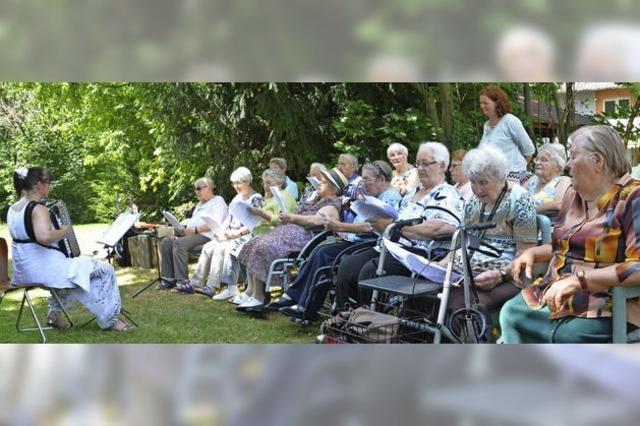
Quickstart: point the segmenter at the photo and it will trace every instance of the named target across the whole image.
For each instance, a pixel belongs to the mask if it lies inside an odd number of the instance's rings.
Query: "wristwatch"
[[[580,284],[580,288],[583,290],[588,290],[588,286],[587,284],[584,270],[580,270],[576,274]]]

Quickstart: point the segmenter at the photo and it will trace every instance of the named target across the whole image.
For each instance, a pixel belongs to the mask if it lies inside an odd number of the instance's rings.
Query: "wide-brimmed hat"
[[[334,168],[329,170],[321,170],[321,172],[333,186],[339,189],[339,196],[345,190],[349,183],[346,177],[342,174],[338,168]]]

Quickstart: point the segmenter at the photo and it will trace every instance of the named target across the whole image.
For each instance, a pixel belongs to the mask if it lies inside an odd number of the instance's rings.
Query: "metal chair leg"
[[[16,328],[18,332],[27,331],[33,331],[37,330],[40,334],[42,339],[42,343],[46,343],[46,337],[43,331],[53,328],[51,327],[42,327],[39,320],[36,312],[32,302],[28,294],[28,290],[25,289],[23,293],[23,298],[16,323]],[[20,328],[20,322],[22,315],[24,304],[26,300],[33,318],[37,326],[35,327]]]

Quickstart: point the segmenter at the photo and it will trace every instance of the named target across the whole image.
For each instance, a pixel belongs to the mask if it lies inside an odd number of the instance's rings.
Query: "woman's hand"
[[[526,250],[514,260],[512,268],[512,276],[515,283],[519,285],[523,285],[522,281],[520,276],[523,269],[527,278],[531,280],[533,277],[533,268],[535,261],[535,256],[532,250]]]
[[[498,285],[502,283],[502,276],[499,271],[495,270],[489,270],[481,273],[474,277],[474,282],[478,288],[483,290],[488,291],[492,289]]]
[[[281,212],[279,216],[280,222],[284,224],[291,223],[293,218],[291,214]]]
[[[214,238],[218,241],[225,241],[227,240],[226,233],[216,233],[215,235],[214,233]]]
[[[325,216],[324,219],[324,226],[327,231],[335,232],[339,232],[339,229],[341,222],[331,218],[329,218]]]
[[[188,236],[195,235],[196,233],[194,228],[184,228],[184,236]]]
[[[373,228],[374,228],[380,232],[384,232],[389,225],[393,222],[393,220],[388,218],[374,218],[369,221],[369,222]]]
[[[580,283],[577,276],[573,275],[559,280],[550,285],[543,297],[543,304],[547,305],[551,312],[558,312],[567,301],[567,300],[580,291]]]
[[[224,233],[224,238],[227,240],[235,239],[241,236],[242,234],[238,231],[230,231]]]

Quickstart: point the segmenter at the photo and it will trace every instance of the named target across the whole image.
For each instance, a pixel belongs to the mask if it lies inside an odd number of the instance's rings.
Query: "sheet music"
[[[396,221],[398,214],[394,207],[372,196],[365,196],[364,199],[359,199],[351,203],[351,209],[360,217],[365,221],[378,217],[381,218],[391,218]]]
[[[270,189],[273,196],[275,198],[279,205],[281,210],[280,211],[284,213],[287,212],[284,201],[280,193],[280,191],[277,187],[273,186]]]
[[[251,204],[243,200],[232,202],[229,206],[229,212],[238,220],[252,232],[255,227],[264,220],[259,216],[255,215],[249,212],[249,208],[252,208]]]
[[[221,224],[215,219],[212,216],[206,215],[199,216],[205,224],[210,228],[211,232],[215,235],[223,235],[225,230],[223,228]]]
[[[427,259],[411,252],[405,249],[399,244],[393,242],[386,238],[383,239],[387,250],[397,260],[413,273],[420,275],[428,280],[438,283],[444,283],[446,275],[446,269],[439,265],[433,262],[430,263]],[[459,274],[452,270],[451,282],[457,282],[461,277]]]
[[[106,229],[96,242],[112,247],[115,246],[125,233],[141,218],[139,213],[136,214],[125,212],[119,215],[114,222]]]
[[[312,176],[309,176],[305,179],[307,179],[309,183],[313,186],[314,189],[318,189],[320,182],[316,177]]]
[[[162,211],[162,213],[166,220],[170,223],[174,230],[177,236],[184,236],[184,227],[177,219],[174,215],[167,211]]]

